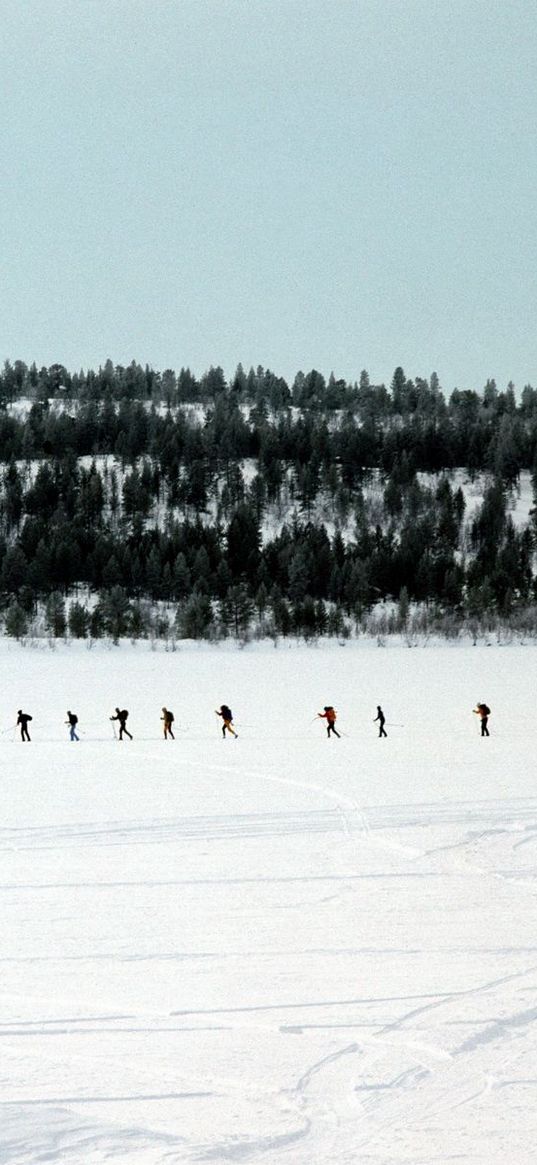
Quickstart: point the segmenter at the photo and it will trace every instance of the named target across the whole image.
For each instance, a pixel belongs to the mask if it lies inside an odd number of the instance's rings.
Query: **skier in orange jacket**
[[[321,718],[326,719],[327,723],[327,733],[328,739],[332,732],[336,737],[340,738],[340,735],[335,727],[335,723],[337,716],[335,709],[331,706],[324,706],[324,713],[318,713],[318,717]]]

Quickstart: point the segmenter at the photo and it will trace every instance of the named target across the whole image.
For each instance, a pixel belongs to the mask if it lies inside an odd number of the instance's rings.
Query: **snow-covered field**
[[[438,1162],[534,1165],[537,1136],[537,937],[535,925],[537,850],[534,647],[336,646],[187,647],[171,655],[140,646],[32,648],[1,642],[2,690],[1,966],[0,1162],[15,1165],[48,1161],[79,1163],[263,1162],[267,1165],[433,1165]],[[116,743],[108,718],[116,705],[129,707],[134,742]],[[214,709],[225,700],[233,709],[240,739],[223,741]],[[315,713],[331,702],[338,708],[342,740],[329,740]],[[33,714],[31,744],[22,744],[9,728],[20,706]],[[472,709],[478,699],[491,705],[490,739],[482,741]],[[159,718],[164,703],[176,713],[177,741],[163,742]],[[77,711],[84,734],[79,744],[67,741],[66,709]],[[388,739],[378,740],[372,719],[379,701],[386,711]]]

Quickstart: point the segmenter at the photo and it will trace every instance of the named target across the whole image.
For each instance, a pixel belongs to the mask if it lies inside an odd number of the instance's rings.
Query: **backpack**
[[[75,714],[71,714],[69,718],[69,721],[72,726],[75,726],[78,722],[78,716]]]
[[[124,721],[127,719],[129,714],[127,710],[124,710],[119,713],[119,719]]]
[[[232,713],[229,707],[222,704],[221,711],[225,720],[231,721],[233,718]]]
[[[483,713],[487,716],[491,714],[490,709],[486,704],[482,704],[481,706]]]
[[[174,716],[173,712],[169,711],[168,711],[167,715],[167,719],[169,723],[173,723],[174,721]]]

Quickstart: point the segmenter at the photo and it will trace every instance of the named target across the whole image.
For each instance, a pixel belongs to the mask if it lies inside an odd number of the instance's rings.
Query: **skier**
[[[387,737],[387,734],[384,729],[385,719],[381,706],[379,705],[377,708],[377,716],[375,717],[373,722],[379,722],[379,737]]]
[[[19,710],[16,724],[21,726],[21,737],[22,741],[30,741],[30,739],[28,728],[28,723],[32,720],[32,716],[28,714],[24,714],[21,709]]]
[[[70,741],[79,741],[79,737],[76,733],[76,726],[78,722],[78,718],[76,714],[75,714],[68,710],[67,715],[68,719],[66,722],[70,728]]]
[[[329,738],[332,733],[340,739],[340,735],[335,728],[335,723],[337,716],[335,709],[331,706],[324,706],[324,713],[318,713],[318,717],[326,719],[327,723],[327,737]]]
[[[110,718],[111,721],[119,721],[119,740],[122,741],[124,733],[132,740],[132,736],[126,727],[126,721],[129,714],[127,710],[121,710],[116,707],[116,715]]]
[[[174,714],[165,707],[163,707],[162,710],[163,714],[161,718],[163,722],[164,739],[166,740],[169,735],[174,741],[175,739],[172,727],[174,720]]]
[[[487,726],[489,717],[491,713],[490,709],[485,702],[478,702],[476,708],[473,710],[475,714],[479,715],[481,722],[481,735],[482,737],[490,735]]]
[[[226,730],[237,739],[238,735],[232,726],[233,716],[231,710],[227,705],[223,704],[219,710],[215,710],[216,714],[223,719],[222,732],[223,738],[225,738]]]

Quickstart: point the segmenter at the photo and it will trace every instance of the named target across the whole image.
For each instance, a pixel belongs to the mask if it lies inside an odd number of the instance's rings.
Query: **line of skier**
[[[116,737],[116,731],[114,726],[114,736],[120,741],[127,737],[132,741],[134,737],[126,726],[130,711],[116,707],[114,715],[110,717],[110,722],[118,724],[118,733]],[[225,739],[227,733],[238,739],[238,734],[233,726],[233,715],[228,705],[224,704],[214,713],[222,719],[222,734]],[[19,728],[22,742],[31,741],[28,725],[33,719],[32,715],[19,709],[15,726]],[[170,739],[175,740],[173,725],[175,720],[174,713],[164,706],[162,710],[163,735],[165,740]],[[81,737],[77,734],[78,718],[77,714],[68,710],[66,724],[69,728],[69,741],[79,741]]]
[[[228,704],[223,704],[214,712],[222,721],[222,737],[226,738],[226,733],[238,740],[238,734],[233,725],[233,715]],[[328,705],[313,718],[326,721],[327,738],[334,736],[340,739],[341,735],[336,728],[337,712],[333,706]],[[128,710],[116,707],[114,716],[110,717],[110,722],[118,724],[118,738],[121,742],[127,736],[132,742],[133,736],[127,727]],[[480,717],[481,736],[489,737],[488,722],[491,711],[486,703],[479,701],[472,711]],[[165,740],[170,739],[175,740],[173,729],[175,718],[173,712],[164,706],[162,710],[163,735]],[[20,726],[21,741],[31,741],[28,726],[33,719],[31,715],[19,710],[15,727]],[[81,737],[77,734],[78,716],[68,709],[66,724],[69,728],[69,741],[79,741]],[[373,721],[379,725],[378,736],[386,738],[387,734],[385,728],[386,718],[380,705],[377,705],[377,714]],[[114,726],[114,735],[116,738],[116,731]]]

